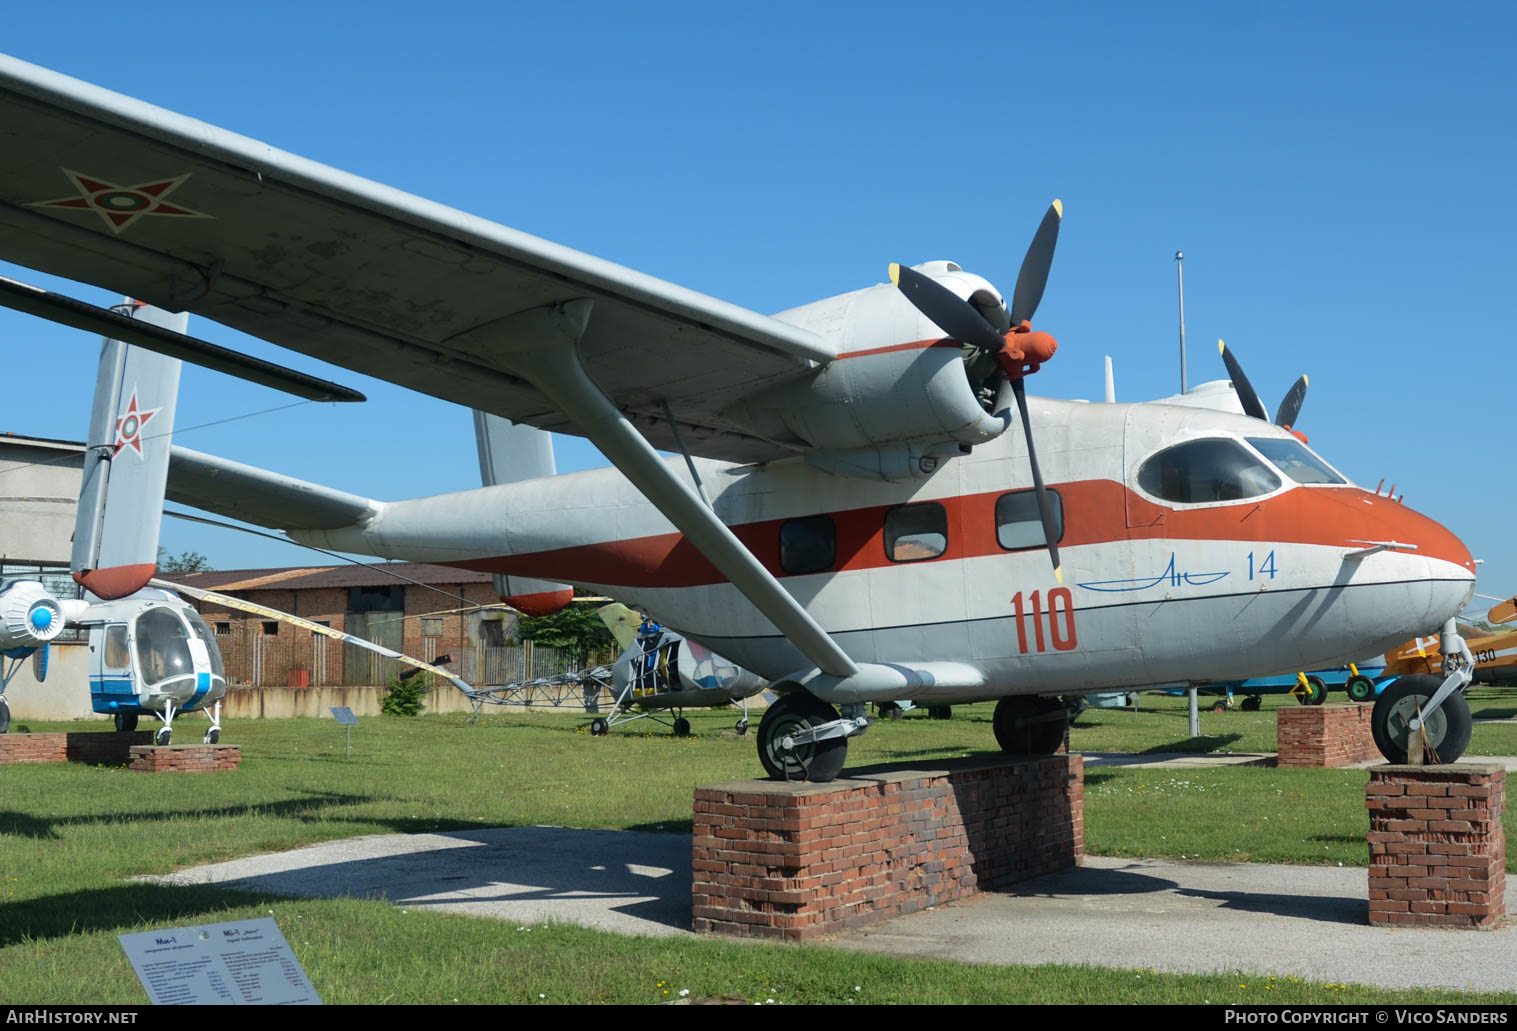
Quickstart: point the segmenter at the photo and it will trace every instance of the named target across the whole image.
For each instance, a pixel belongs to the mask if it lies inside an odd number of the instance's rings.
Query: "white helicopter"
[[[289,348],[530,426],[586,436],[617,467],[404,501],[380,502],[176,448],[168,497],[283,530],[301,541],[339,550],[480,568],[512,578],[507,595],[557,605],[574,585],[618,598],[770,681],[779,696],[758,729],[759,758],[771,776],[831,780],[842,768],[848,737],[868,730],[867,704],[889,699],[932,705],[996,698],[995,737],[1008,752],[1050,752],[1064,736],[1064,695],[1121,688],[1164,688],[1331,665],[1443,626],[1448,676],[1406,679],[1380,697],[1375,718],[1393,760],[1420,734],[1451,762],[1470,718],[1461,693],[1470,677],[1453,619],[1474,590],[1475,562],[1453,533],[1399,504],[1357,487],[1266,414],[1239,371],[1232,379],[1248,415],[1170,404],[1085,404],[1027,397],[1023,380],[1055,355],[1054,338],[1029,326],[1047,280],[1063,207],[1055,201],[1033,238],[1009,302],[989,281],[949,261],[890,267],[890,281],[766,317],[11,58],[0,57],[0,123],[29,160],[0,169],[0,258],[199,314]],[[51,318],[78,318],[78,303],[12,286],[0,301]],[[113,578],[139,562],[126,558],[88,575]]]

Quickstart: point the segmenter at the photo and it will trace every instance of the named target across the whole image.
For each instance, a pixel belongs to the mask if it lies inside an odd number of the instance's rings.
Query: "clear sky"
[[[138,8],[80,0],[65,7],[11,6],[1,51],[765,313],[884,280],[887,263],[950,258],[1010,291],[1024,250],[1049,200],[1062,197],[1066,216],[1038,325],[1060,338],[1060,353],[1029,385],[1045,396],[1100,398],[1103,354],[1114,357],[1119,400],[1157,399],[1178,389],[1174,251],[1184,249],[1190,384],[1224,376],[1214,342],[1226,337],[1271,411],[1300,372],[1312,382],[1300,426],[1321,453],[1366,487],[1381,480],[1460,535],[1484,564],[1479,591],[1517,593],[1509,435],[1513,406],[1512,269],[1516,8],[1509,4],[1346,3],[1198,4],[1058,3],[483,4],[470,2],[216,5],[165,2]],[[325,372],[370,394],[365,406],[307,405],[262,416],[286,396],[186,366],[176,442],[378,498],[398,498],[474,486],[478,476],[468,412],[339,370]],[[0,311],[0,431],[78,439],[85,433],[98,344],[82,334]],[[316,557],[296,547],[167,520],[163,540],[170,551],[200,550],[219,568],[307,563]],[[319,373],[321,365],[197,319],[191,332]],[[560,469],[603,464],[583,442],[559,438]],[[1,265],[0,272],[108,304],[109,296]]]

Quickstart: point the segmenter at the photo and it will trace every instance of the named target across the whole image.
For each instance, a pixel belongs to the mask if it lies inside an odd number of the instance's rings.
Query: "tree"
[[[157,564],[159,572],[178,573],[187,573],[211,571],[214,569],[205,555],[192,551],[186,551],[178,555],[169,555],[165,547],[159,546]]]
[[[546,616],[534,618],[523,615],[518,622],[518,635],[522,641],[530,640],[539,645],[560,650],[574,667],[584,666],[591,652],[604,649],[616,650],[616,641],[598,615],[598,606],[594,604],[572,603],[557,612]]]

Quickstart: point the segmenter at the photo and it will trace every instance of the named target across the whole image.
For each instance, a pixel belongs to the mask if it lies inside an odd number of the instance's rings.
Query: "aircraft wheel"
[[[214,745],[219,743],[220,732],[220,728],[214,727],[207,730],[203,740],[204,744]]]
[[[758,750],[761,763],[770,777],[777,780],[795,780],[804,779],[815,782],[826,782],[835,779],[841,770],[847,753],[847,737],[798,744],[792,752],[783,747],[784,738],[805,728],[817,726],[840,719],[836,710],[807,692],[799,691],[781,697],[769,707],[760,724],[758,735]]]
[[[162,726],[154,734],[154,744],[160,746],[168,746],[171,742],[172,731],[170,726]]]
[[[603,736],[607,734],[610,726],[605,718],[595,718],[590,725],[590,733],[594,736]]]
[[[952,718],[952,707],[947,705],[929,707],[929,717],[936,720],[947,720]]]
[[[1226,701],[1218,701],[1213,704],[1212,709],[1213,713],[1223,713],[1228,711],[1228,705]]]
[[[1004,752],[1013,755],[1053,755],[1063,742],[1068,722],[1067,712],[1057,699],[1034,696],[1006,696],[998,702],[993,715],[993,728],[996,739]],[[1027,723],[1022,722],[1054,713],[1060,713],[1063,718]]]
[[[676,719],[673,724],[673,732],[675,737],[680,738],[685,738],[689,736],[691,728],[689,721],[682,717]]]
[[[1410,722],[1441,686],[1442,678],[1431,675],[1403,676],[1381,692],[1373,707],[1371,727],[1375,742],[1382,755],[1392,764],[1406,764]],[[1426,739],[1441,764],[1454,763],[1462,756],[1469,743],[1472,729],[1472,719],[1467,700],[1461,691],[1454,691],[1426,723]]]
[[[748,720],[745,718],[739,720],[736,725],[736,732],[741,736],[746,735],[750,725]]]
[[[1241,704],[1242,711],[1251,712],[1259,711],[1262,706],[1262,697],[1255,695],[1246,697]]]
[[[116,712],[113,717],[115,728],[118,732],[135,732],[138,722],[138,713],[124,713]]]
[[[1365,702],[1373,700],[1376,694],[1374,682],[1366,676],[1358,675],[1349,679],[1345,685],[1346,691],[1350,699],[1356,702]]]
[[[9,732],[11,717],[8,701],[4,695],[0,695],[0,734],[5,734]]]
[[[1303,693],[1299,691],[1296,695],[1299,704],[1306,705],[1321,705],[1325,703],[1327,696],[1327,688],[1325,682],[1321,678],[1314,676],[1306,676],[1306,689]]]

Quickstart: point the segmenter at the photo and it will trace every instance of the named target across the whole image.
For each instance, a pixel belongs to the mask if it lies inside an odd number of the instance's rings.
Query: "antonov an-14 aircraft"
[[[1054,338],[1029,326],[1044,289],[1063,209],[1055,201],[1035,235],[1009,300],[983,277],[944,260],[890,269],[890,280],[767,317],[12,58],[0,57],[0,258],[222,323],[335,365],[364,372],[519,424],[586,437],[616,466],[403,501],[376,501],[176,448],[168,496],[263,525],[324,548],[494,571],[512,603],[540,610],[568,602],[570,584],[614,596],[770,681],[778,694],[758,732],[760,760],[772,776],[829,780],[841,771],[848,737],[867,730],[866,703],[901,699],[931,706],[998,697],[994,734],[1009,753],[1053,752],[1064,735],[1062,695],[1273,674],[1332,665],[1444,627],[1448,675],[1407,678],[1381,696],[1376,717],[1396,760],[1413,740],[1451,762],[1467,735],[1466,672],[1452,620],[1472,594],[1476,569],[1467,548],[1443,526],[1353,484],[1267,415],[1237,369],[1232,378],[1247,415],[1193,405],[1082,403],[1026,397],[1023,380],[1054,356]],[[10,283],[5,304],[311,395],[310,381],[177,334],[131,336],[80,302]],[[147,554],[79,574],[95,593],[135,590],[154,570]]]

